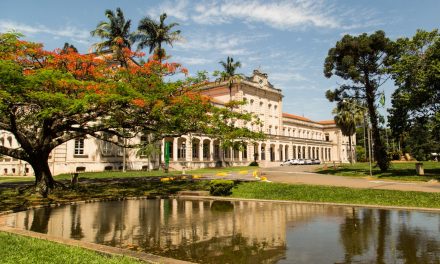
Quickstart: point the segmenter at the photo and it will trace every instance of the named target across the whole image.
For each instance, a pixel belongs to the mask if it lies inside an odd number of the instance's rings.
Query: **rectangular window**
[[[186,158],[186,145],[187,144],[183,143],[179,146],[178,151],[178,159],[182,159]]]
[[[245,145],[242,152],[242,159],[246,159],[245,160],[248,158],[247,155],[247,146]]]
[[[77,155],[83,155],[84,153],[84,138],[77,138],[76,140],[75,138],[74,149],[74,154]]]
[[[231,152],[230,148],[226,148],[225,150],[224,148],[224,157],[227,158],[231,158]]]
[[[141,149],[139,152],[139,156],[144,157],[146,157],[148,152],[146,149],[145,150],[148,140],[147,136],[143,135],[140,137],[140,141]]]
[[[239,150],[238,149],[234,149],[233,152],[233,157],[234,159],[238,159],[239,157]]]
[[[109,142],[105,140],[110,140],[110,135],[108,134],[104,134],[103,136],[104,138],[102,142],[102,155],[106,156],[110,156],[112,153],[113,148],[113,144],[110,142]]]
[[[192,146],[192,158],[199,158],[199,144],[197,143],[193,143]]]
[[[119,156],[123,156],[124,154],[124,147],[117,146],[117,155]],[[118,144],[124,146],[125,146],[125,138],[118,138]]]
[[[203,157],[204,159],[208,159],[209,157],[209,143],[203,143]]]
[[[214,145],[214,159],[219,159],[220,157],[220,146],[218,145]]]

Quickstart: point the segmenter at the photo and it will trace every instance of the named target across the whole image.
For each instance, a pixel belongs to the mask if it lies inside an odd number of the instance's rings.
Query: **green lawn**
[[[80,264],[84,263],[105,264],[137,264],[144,263],[131,258],[118,256],[107,256],[88,250],[77,247],[64,245],[44,240],[20,236],[3,232],[0,232],[0,263],[7,264],[17,264],[21,263],[25,264],[32,263],[76,263]]]
[[[34,177],[33,176],[21,177],[23,176],[17,177],[11,176],[9,177],[0,177],[0,183],[11,182],[21,182],[34,181]]]
[[[420,176],[416,175],[415,162],[393,162],[387,172],[381,172],[379,168],[375,168],[373,163],[372,173],[374,177],[382,179],[402,180],[411,181],[428,181],[434,179],[440,180],[440,162],[427,161],[429,162],[423,162],[424,172],[425,170],[425,176]],[[337,175],[342,176],[361,177],[365,177],[369,176],[369,163],[356,163],[351,165],[347,164],[340,166],[335,170],[332,165],[327,165],[327,169],[324,169],[324,167],[317,171],[318,173],[327,174]]]
[[[252,182],[238,184],[233,190],[232,197],[243,198],[258,199],[281,200],[303,201],[312,202],[321,202],[344,203],[366,205],[401,206],[410,207],[440,208],[440,193],[430,193],[388,190],[368,189],[361,189],[342,187],[316,186],[310,185],[294,185],[278,183]]]
[[[93,172],[88,172],[80,173],[79,177],[83,179],[95,179],[106,178],[110,179],[115,178],[124,178],[141,177],[164,176],[175,175],[182,174],[182,171],[171,171],[168,173],[166,173],[161,170],[157,170],[155,171],[129,171],[125,172],[119,171]],[[221,172],[235,172],[245,170],[253,171],[259,167],[243,166],[239,167],[213,168],[209,168],[190,170],[185,171],[186,174],[215,174]],[[0,177],[0,183],[9,182],[30,181],[34,181],[34,177]],[[71,174],[61,174],[56,176],[55,175],[55,180],[71,180]]]

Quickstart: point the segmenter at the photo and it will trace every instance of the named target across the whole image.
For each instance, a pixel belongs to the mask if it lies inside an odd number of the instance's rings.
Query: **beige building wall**
[[[214,139],[198,134],[185,135],[178,138],[166,138],[157,144],[163,155],[155,155],[149,158],[138,154],[138,149],[126,149],[126,169],[135,170],[159,168],[160,164],[164,162],[163,154],[165,142],[170,142],[170,169],[185,169],[220,166],[228,166],[247,165],[255,159],[264,167],[279,165],[281,161],[298,158],[307,159],[318,159],[324,162],[348,162],[349,151],[348,137],[343,136],[333,121],[314,121],[304,117],[282,112],[282,91],[276,88],[269,82],[267,74],[255,70],[252,76],[235,81],[230,91],[227,82],[214,82],[207,85],[202,89],[202,93],[211,98],[213,103],[220,107],[231,100],[243,100],[247,103],[242,105],[238,111],[255,114],[262,122],[261,126],[240,121],[237,125],[246,127],[254,131],[262,131],[268,136],[264,142],[249,142],[245,150],[221,149],[221,143]],[[102,141],[92,137],[85,137],[81,143],[76,142],[81,139],[68,141],[54,149],[49,158],[49,165],[53,174],[70,173],[80,171],[90,171],[121,170],[123,165],[123,148],[111,143]],[[8,157],[1,157],[0,162],[0,174],[5,175],[17,175],[32,174],[32,168],[25,162]],[[2,130],[0,134],[0,145],[18,147],[16,142],[12,135]],[[127,144],[140,143],[141,137],[128,140]],[[352,140],[353,149],[356,144],[354,136]],[[111,140],[118,141],[117,137]]]

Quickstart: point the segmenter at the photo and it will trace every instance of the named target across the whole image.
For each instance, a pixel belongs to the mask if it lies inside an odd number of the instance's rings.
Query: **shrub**
[[[253,161],[248,165],[251,166],[257,166],[258,167],[259,166],[258,162],[254,161]]]
[[[400,160],[402,153],[398,151],[391,151],[393,152],[389,152],[389,158],[393,160]]]
[[[230,180],[212,180],[210,183],[210,194],[214,196],[227,196],[231,194],[232,194],[231,190],[234,186],[234,182]]]

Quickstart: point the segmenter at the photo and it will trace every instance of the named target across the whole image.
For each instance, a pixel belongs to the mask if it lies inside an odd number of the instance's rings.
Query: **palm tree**
[[[240,75],[235,73],[236,70],[241,67],[241,63],[238,61],[234,62],[233,58],[228,56],[226,61],[222,61],[218,62],[223,66],[223,72],[220,73],[220,76],[221,80],[228,80],[228,86],[230,94],[230,100],[232,100],[232,86],[235,78],[240,77]]]
[[[357,125],[361,123],[363,119],[362,111],[360,106],[353,102],[349,102],[341,101],[333,111],[335,123],[340,128],[343,135],[348,136],[349,140],[349,153],[350,151],[349,158],[351,164],[353,161],[352,140],[351,138],[354,133],[355,135]]]
[[[154,54],[161,62],[166,56],[166,52],[162,47],[162,43],[166,43],[172,46],[173,42],[179,39],[181,31],[180,30],[172,31],[172,28],[178,26],[178,23],[171,23],[167,25],[164,22],[167,17],[166,13],[160,14],[160,21],[158,22],[147,16],[140,20],[138,27],[138,31],[132,40],[139,41],[138,48],[140,50],[149,47],[149,51],[150,55],[154,50]]]
[[[112,10],[106,9],[105,14],[109,21],[103,21],[99,22],[95,30],[91,31],[91,36],[97,36],[104,40],[104,41],[96,43],[93,46],[98,53],[105,49],[108,49],[112,51],[116,59],[120,64],[121,66],[125,67],[127,66],[127,62],[123,55],[123,49],[126,48],[131,49],[132,42],[131,41],[132,37],[132,33],[130,31],[131,20],[125,20],[124,15],[121,9],[117,7],[116,11],[116,15]]]

